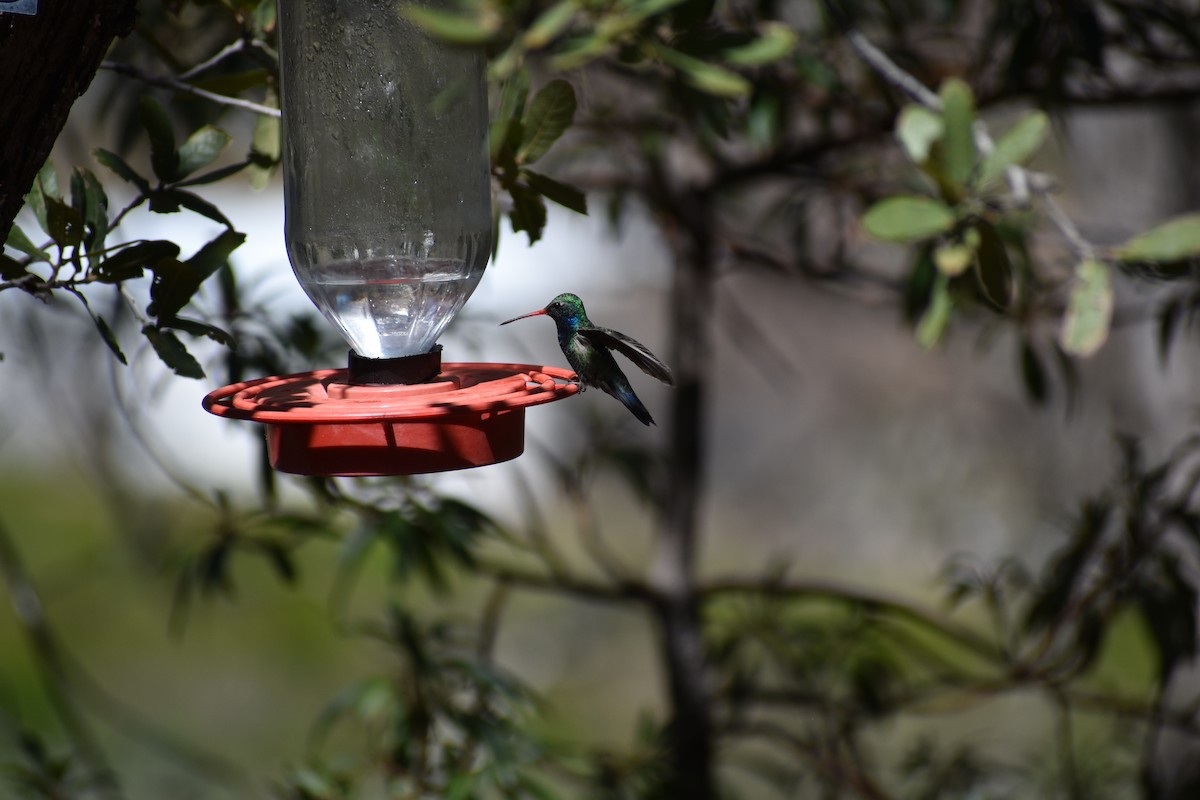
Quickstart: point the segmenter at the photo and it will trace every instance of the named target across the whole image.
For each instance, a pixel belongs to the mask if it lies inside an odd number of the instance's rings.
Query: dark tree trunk
[[[87,89],[113,40],[130,32],[136,16],[136,0],[41,0],[37,16],[0,14],[0,242],[5,238],[37,173],[46,160],[75,100]]]
[[[710,327],[713,311],[713,268],[712,223],[709,197],[699,192],[677,189],[667,201],[675,270],[670,302],[673,370],[676,378],[668,443],[668,487],[654,577],[661,604],[658,610],[659,634],[667,671],[672,714],[669,735],[672,763],[672,782],[668,797],[692,800],[715,800],[714,735],[707,663],[696,584],[696,557],[699,511],[704,489],[707,390],[710,368]]]

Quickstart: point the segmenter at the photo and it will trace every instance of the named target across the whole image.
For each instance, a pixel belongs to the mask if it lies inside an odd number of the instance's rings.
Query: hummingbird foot
[[[578,387],[578,393],[580,394],[584,393],[587,387],[581,379],[576,376],[568,381],[570,383]]]

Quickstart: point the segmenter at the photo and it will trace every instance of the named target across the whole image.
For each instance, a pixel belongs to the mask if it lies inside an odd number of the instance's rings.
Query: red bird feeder
[[[255,380],[220,388],[204,398],[204,408],[215,415],[265,424],[272,467],[285,472],[325,476],[401,475],[460,469],[507,461],[523,453],[524,408],[576,394],[572,372],[549,367],[513,364],[442,363],[438,337],[477,286],[486,266],[493,236],[488,155],[485,61],[481,51],[445,45],[426,36],[409,21],[405,7],[365,0],[290,0],[279,8],[284,153],[285,237],[292,267],[304,291],[351,346],[349,367]]]
[[[322,370],[283,377],[265,378],[224,387],[206,396],[203,407],[219,416],[257,421],[266,424],[269,458],[275,469],[296,474],[360,476],[426,473],[481,466],[513,459],[524,451],[524,408],[571,396],[579,390],[568,370],[512,364],[461,363],[444,365],[435,379],[416,385],[356,385],[349,382],[349,370]]]

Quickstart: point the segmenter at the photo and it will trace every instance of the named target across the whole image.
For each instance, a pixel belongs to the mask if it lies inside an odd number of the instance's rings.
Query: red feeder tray
[[[404,385],[350,385],[347,369],[327,369],[281,377],[270,377],[227,386],[209,393],[203,400],[204,409],[218,416],[255,421],[266,425],[270,465],[283,472],[314,476],[372,476],[428,473],[482,466],[514,459],[524,451],[524,408],[561,399],[579,392],[571,371],[558,368],[516,364],[445,363],[437,376],[424,383]]]

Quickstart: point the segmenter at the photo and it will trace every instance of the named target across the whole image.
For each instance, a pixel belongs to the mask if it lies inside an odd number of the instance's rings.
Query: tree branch
[[[851,24],[844,22],[844,16],[832,0],[825,0],[825,6],[833,18],[843,20],[843,36],[861,59],[886,81],[928,109],[940,113],[943,105],[940,97],[896,63]],[[1031,189],[1042,200],[1050,220],[1058,229],[1071,249],[1079,259],[1093,258],[1096,248],[1082,236],[1075,224],[1051,196],[1054,183],[1032,173],[1018,165],[1011,165],[1005,171],[1012,193],[1023,200]],[[976,122],[973,132],[978,151],[986,155],[995,150],[995,144],[982,120]]]
[[[500,582],[510,584],[514,587],[534,591],[572,596],[580,599],[604,603],[658,603],[659,599],[653,589],[641,583],[630,580],[618,583],[604,583],[585,580],[562,574],[539,574],[507,566],[478,562],[477,567],[479,572]]]
[[[262,115],[277,118],[281,117],[281,110],[251,101],[208,91],[171,76],[149,74],[129,64],[119,62],[105,61],[100,64],[100,68],[122,75],[134,78],[148,84],[195,96],[212,102],[245,110]]]
[[[136,13],[136,0],[75,0],[69,3],[43,2],[36,16],[0,15],[0,145],[0,242],[4,241],[36,175],[46,161],[76,99],[88,88],[105,53],[115,38],[126,35],[132,29]]]
[[[790,599],[817,598],[842,602],[873,609],[916,624],[934,631],[990,662],[1003,661],[1003,650],[997,644],[967,628],[955,624],[917,606],[897,599],[853,588],[829,581],[815,580],[799,580],[771,581],[756,577],[745,578],[721,578],[707,581],[697,589],[704,600],[709,601],[726,594],[753,594]]]
[[[668,232],[675,265],[669,305],[673,370],[676,379],[666,453],[668,481],[662,522],[657,531],[652,583],[663,602],[656,610],[660,647],[666,665],[670,702],[671,796],[693,800],[714,800],[717,795],[715,771],[715,736],[708,659],[702,632],[701,605],[696,588],[696,557],[707,451],[708,394],[712,367],[711,325],[715,308],[714,282],[716,277],[715,218],[713,197],[701,187],[674,183],[657,157],[650,157],[647,165],[651,179],[653,208]]]

